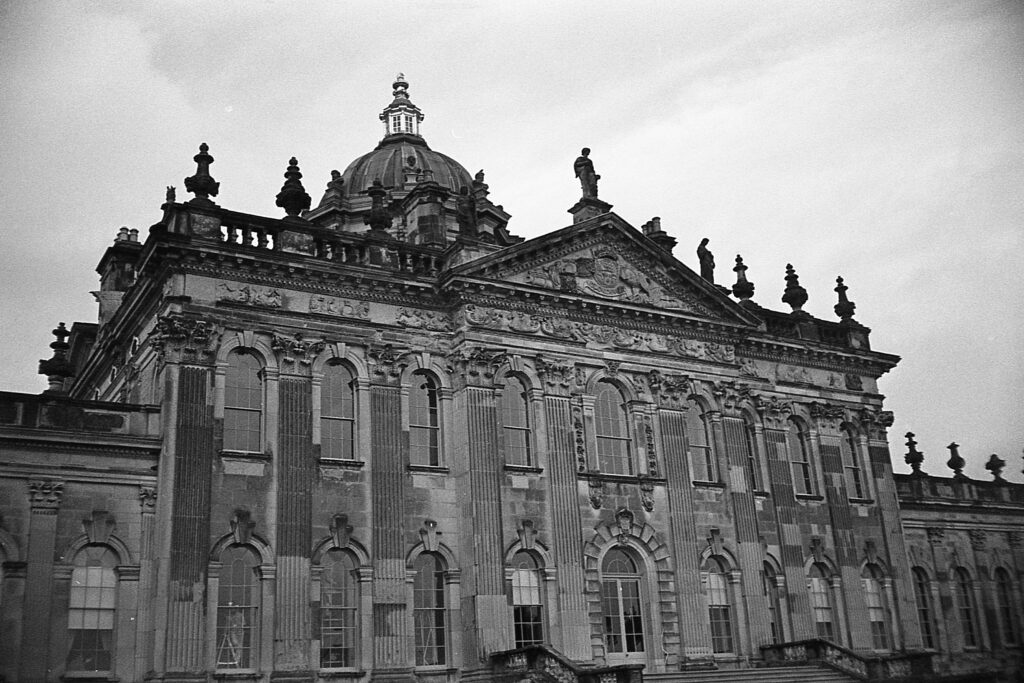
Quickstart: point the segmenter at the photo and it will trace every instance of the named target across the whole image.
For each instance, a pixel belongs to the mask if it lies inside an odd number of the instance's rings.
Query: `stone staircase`
[[[784,666],[747,669],[694,671],[659,673],[645,673],[643,677],[644,683],[800,683],[853,683],[859,680],[829,667],[812,665]]]

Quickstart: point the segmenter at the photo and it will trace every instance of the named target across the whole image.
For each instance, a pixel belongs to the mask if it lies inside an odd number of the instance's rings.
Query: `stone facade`
[[[490,201],[485,179],[426,147],[403,79],[397,79],[381,145],[332,179],[320,204],[312,209],[293,158],[278,200],[286,218],[260,217],[219,208],[205,143],[185,184],[196,198],[179,204],[172,188],[144,244],[124,230],[101,261],[100,323],[58,327],[53,358],[40,364],[51,388],[41,396],[0,394],[0,550],[3,554],[1,669],[6,680],[421,680],[487,680],[492,654],[540,642],[573,663],[641,664],[649,671],[748,667],[762,662],[761,646],[823,637],[860,654],[881,657],[925,648],[908,559],[886,433],[891,422],[876,381],[900,359],[872,350],[840,280],[836,322],[817,319],[800,310],[807,296],[791,266],[786,273],[786,314],[757,305],[739,257],[732,292],[682,265],[656,219],[637,231],[592,195],[573,206],[573,225],[525,242],[507,232],[508,213]],[[1019,596],[1020,553],[987,536],[984,561],[967,545],[977,582],[1004,566]],[[926,524],[908,523],[912,549]],[[943,630],[935,643],[954,653],[953,639]]]

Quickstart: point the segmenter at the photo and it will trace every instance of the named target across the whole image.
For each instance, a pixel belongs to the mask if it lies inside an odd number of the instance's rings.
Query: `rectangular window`
[[[686,434],[691,462],[693,481],[717,482],[719,478],[717,465],[710,441],[707,418],[699,404],[691,400],[688,404],[688,408],[685,414],[686,422]]]
[[[832,612],[830,596],[831,588],[827,578],[813,577],[810,580],[810,593],[811,607],[816,627],[816,632],[819,637],[827,639],[833,639],[834,635],[831,616]]]

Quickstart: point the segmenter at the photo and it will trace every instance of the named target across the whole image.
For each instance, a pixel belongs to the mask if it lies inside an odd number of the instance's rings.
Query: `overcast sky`
[[[859,321],[873,329],[872,348],[904,357],[879,385],[896,417],[890,440],[898,470],[903,470],[904,432],[915,431],[929,473],[948,475],[946,445],[957,440],[972,476],[990,478],[981,466],[992,452],[1008,460],[1007,476],[1020,482],[1024,439],[1024,257],[1024,4],[1017,2],[582,2],[220,2],[63,2],[0,2],[0,292],[0,388],[35,393],[46,387],[36,370],[57,321],[95,321],[96,263],[122,224],[146,232],[160,217],[165,185],[177,185],[179,201],[199,142],[209,142],[223,207],[271,216],[289,156],[296,155],[315,203],[331,174],[376,145],[395,72],[407,74],[411,98],[427,115],[421,130],[431,147],[459,160],[471,173],[484,168],[493,200],[512,214],[511,230],[527,239],[564,226],[580,190],[571,168],[581,146],[591,146],[604,200],[635,227],[656,215],[679,242],[675,255],[696,269],[695,246],[706,235],[727,285],[734,254],[743,254],[760,304],[780,310],[785,264],[792,261],[810,296],[807,311],[833,320],[835,275],[845,276]]]

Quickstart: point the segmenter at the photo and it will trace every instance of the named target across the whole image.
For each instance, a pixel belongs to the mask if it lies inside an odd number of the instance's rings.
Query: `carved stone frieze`
[[[371,372],[381,380],[387,382],[394,382],[398,380],[406,364],[404,360],[406,351],[395,349],[392,344],[375,341],[367,347],[367,356],[370,362]]]
[[[814,378],[806,368],[783,364],[780,363],[777,367],[776,374],[777,381],[782,383],[799,384],[815,384]]]
[[[309,312],[358,319],[369,319],[369,303],[364,301],[356,301],[320,295],[315,295],[310,298],[309,307]]]
[[[64,482],[60,481],[44,480],[35,480],[29,482],[29,495],[30,505],[33,510],[56,510],[62,503]]]
[[[863,381],[860,375],[850,373],[846,373],[844,376],[845,388],[854,391],[863,391]]]
[[[943,543],[945,538],[945,529],[940,527],[927,527],[926,531],[928,542],[933,545],[939,545]]]
[[[739,365],[739,373],[741,377],[756,379],[771,380],[770,372],[759,367],[756,362],[750,359],[742,359]]]
[[[396,321],[399,325],[412,329],[421,329],[431,331],[444,332],[451,331],[452,323],[449,317],[444,313],[403,307],[398,310]]]
[[[222,332],[219,327],[208,321],[185,317],[179,314],[159,317],[146,340],[156,352],[160,362],[189,362],[204,363],[211,362],[216,354]]]
[[[979,552],[985,550],[987,535],[984,529],[973,528],[968,530],[968,533],[972,549]]]
[[[841,406],[818,402],[812,402],[809,406],[809,410],[811,417],[818,421],[819,425],[826,426],[835,430],[838,426],[838,422],[842,420],[845,416],[845,409]]]
[[[220,301],[228,301],[266,308],[281,308],[283,301],[281,291],[275,288],[244,284],[234,284],[220,281],[217,286]]]
[[[648,415],[643,415],[643,431],[644,435],[648,470],[648,474],[653,477],[659,476],[659,472],[656,448],[655,443],[653,423],[652,418]]]
[[[729,381],[724,381],[713,384],[712,392],[717,398],[723,414],[732,417],[741,416],[742,403],[754,401],[749,386],[744,383]]]

